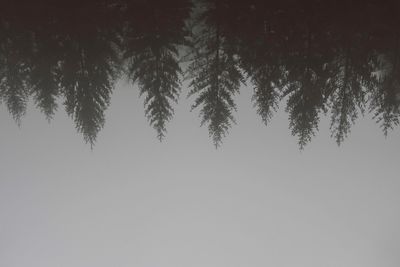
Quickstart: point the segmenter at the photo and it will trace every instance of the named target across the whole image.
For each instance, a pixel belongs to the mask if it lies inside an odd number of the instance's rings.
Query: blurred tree
[[[381,126],[385,136],[387,136],[388,131],[399,125],[400,121],[400,30],[398,26],[400,23],[400,3],[397,1],[389,1],[384,5],[377,3],[373,6],[376,20],[374,20],[375,32],[373,33],[374,41],[374,46],[377,50],[377,55],[376,68],[374,74],[378,81],[378,84],[373,91],[370,103],[370,111],[374,113],[374,117]]]
[[[359,0],[327,2],[322,0],[296,0],[235,2],[227,0],[175,0],[171,1],[151,0],[119,0],[55,1],[3,0],[0,9],[0,102],[4,103],[15,120],[19,123],[31,96],[37,106],[50,120],[61,100],[85,141],[93,145],[105,122],[104,113],[109,104],[114,85],[123,67],[131,82],[137,82],[140,94],[144,96],[145,114],[161,141],[165,135],[167,122],[173,118],[173,102],[177,102],[180,94],[183,66],[190,81],[188,95],[196,97],[191,109],[200,108],[201,125],[206,124],[215,146],[219,146],[235,120],[233,114],[236,109],[234,96],[247,79],[253,86],[253,102],[264,123],[268,123],[284,98],[289,116],[289,127],[302,149],[317,132],[321,114],[330,112],[332,136],[340,145],[350,132],[352,126],[367,106],[386,134],[400,123],[400,36],[399,25],[400,3],[395,0],[387,0],[384,5],[378,0]],[[186,50],[190,52],[183,60],[181,55]]]
[[[328,53],[329,49],[326,45],[325,34],[323,30],[324,20],[324,14],[317,11],[323,11],[322,4],[320,1],[307,1],[303,3],[297,2],[286,6],[286,17],[290,19],[290,23],[285,27],[286,31],[284,35],[288,42],[286,51],[283,56],[283,62],[286,70],[286,74],[283,91],[283,96],[287,97],[286,110],[289,114],[289,126],[293,136],[298,136],[298,143],[301,150],[311,140],[318,130],[318,126],[320,118],[320,113],[324,107],[324,89],[326,74],[326,70],[323,65],[329,60],[330,53]]]
[[[368,93],[375,85],[375,79],[371,76],[372,71],[374,51],[370,47],[370,35],[367,18],[363,15],[367,10],[368,5],[362,5],[357,1],[351,2],[344,2],[336,8],[335,14],[342,14],[341,20],[334,20],[330,26],[332,35],[331,41],[335,55],[332,61],[328,63],[329,77],[327,81],[327,86],[329,94],[329,104],[331,107],[331,127],[332,135],[339,146],[350,132],[351,127],[360,114],[364,112],[366,97]],[[365,8],[356,13],[354,11],[363,7]]]
[[[109,12],[109,7],[106,2],[98,1],[92,1],[79,4],[75,2],[66,2],[58,15],[60,19],[59,32],[60,36],[59,41],[63,52],[61,61],[59,62],[60,78],[60,89],[65,98],[64,104],[67,112],[74,120],[76,125],[77,130],[83,134],[85,141],[93,145],[97,135],[104,124],[104,113],[109,104],[111,95],[114,85],[119,73],[119,63],[120,63],[117,46],[120,41],[118,32],[114,27],[112,13]],[[69,10],[66,14],[64,10]]]
[[[18,14],[23,13],[16,5],[11,2],[5,2],[0,10],[0,102],[4,102],[15,120],[20,123],[21,117],[25,114],[29,93],[30,87],[28,83],[29,77],[29,60],[31,52],[32,37],[29,31],[25,28],[25,24],[19,20]]]
[[[235,121],[232,112],[237,109],[233,99],[233,95],[238,93],[241,83],[244,83],[244,78],[239,66],[239,59],[235,51],[234,44],[228,33],[232,30],[229,24],[225,23],[223,14],[229,14],[229,1],[215,0],[205,0],[200,2],[202,11],[196,19],[195,27],[193,30],[192,49],[193,60],[188,69],[188,77],[191,78],[189,96],[197,95],[191,110],[201,106],[200,116],[202,117],[201,125],[208,124],[209,133],[216,147],[218,147],[231,126]]]
[[[166,130],[166,123],[172,119],[174,111],[171,102],[177,102],[180,94],[180,78],[182,71],[179,62],[179,47],[185,43],[185,21],[189,17],[191,10],[191,2],[187,0],[176,0],[170,1],[154,0],[148,1],[139,1],[127,2],[127,6],[125,16],[128,26],[126,37],[124,44],[124,58],[128,60],[127,68],[129,78],[133,82],[137,81],[141,95],[145,94],[145,113],[150,123],[157,132],[157,137],[161,140],[164,138]]]
[[[283,23],[278,23],[282,18],[282,13],[276,4],[272,3],[268,5],[263,1],[254,1],[240,7],[239,20],[235,26],[238,42],[238,52],[240,56],[240,65],[252,83],[254,92],[252,99],[257,112],[261,117],[266,126],[278,108],[282,95],[282,90],[285,72],[282,60],[287,44]]]

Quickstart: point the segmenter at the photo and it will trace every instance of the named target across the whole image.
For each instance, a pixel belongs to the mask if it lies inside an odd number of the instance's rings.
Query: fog
[[[219,149],[215,149],[208,137],[207,128],[199,128],[198,114],[190,111],[190,101],[182,97],[175,112],[175,118],[169,125],[167,138],[160,144],[153,129],[148,126],[136,88],[120,81],[115,90],[110,107],[106,113],[106,123],[93,150],[76,133],[71,119],[59,110],[50,124],[30,103],[20,129],[2,105],[0,116],[2,124],[0,135],[0,267],[46,267],[171,266],[316,266],[371,267],[376,266],[399,267],[400,217],[400,182],[398,178],[399,130],[392,131],[385,140],[376,124],[368,117],[363,118],[355,125],[349,138],[339,148],[330,136],[328,119],[321,121],[320,132],[303,151],[299,151],[297,143],[288,130],[287,114],[281,108],[269,126],[265,127],[256,115],[251,103],[251,90],[245,86],[236,100],[238,104],[237,121]]]

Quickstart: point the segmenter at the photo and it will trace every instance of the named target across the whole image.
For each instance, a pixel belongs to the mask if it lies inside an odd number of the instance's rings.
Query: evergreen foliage
[[[183,45],[185,41],[185,20],[189,17],[191,4],[186,0],[163,1],[155,0],[137,3],[128,3],[126,14],[128,24],[128,31],[126,35],[125,51],[124,58],[128,60],[128,64],[127,69],[129,78],[133,82],[138,82],[140,94],[145,96],[144,104],[145,106],[145,113],[150,123],[157,132],[157,136],[161,141],[164,137],[166,132],[166,123],[172,119],[174,112],[172,103],[177,103],[181,89],[180,78],[182,71],[179,65],[179,54],[178,49],[179,45]]]
[[[400,67],[399,65],[400,57],[399,53],[400,47],[397,47],[392,57],[383,56],[380,63],[381,68],[381,72],[378,78],[379,80],[379,85],[374,89],[370,108],[374,113],[374,117],[381,126],[385,136],[387,136],[389,130],[395,129],[393,128],[399,125],[400,121]]]
[[[28,59],[29,53],[29,45],[30,41],[28,32],[19,25],[15,25],[15,21],[6,20],[7,17],[0,14],[0,101],[6,104],[8,110],[16,121],[20,124],[21,117],[25,114],[30,88],[28,83],[29,77],[29,63]]]
[[[61,43],[63,54],[59,64],[60,68],[60,89],[64,96],[65,100],[64,104],[67,112],[74,120],[77,130],[82,133],[86,142],[93,145],[96,139],[98,132],[102,129],[105,119],[104,113],[109,104],[112,91],[116,80],[118,76],[118,68],[119,60],[118,53],[115,46],[118,41],[118,33],[107,28],[109,26],[106,22],[110,19],[105,6],[99,3],[93,11],[93,5],[88,4],[80,7],[73,14],[74,22],[63,28]],[[87,18],[87,14],[94,11],[94,18]]]
[[[285,69],[282,60],[282,48],[286,46],[286,41],[283,36],[276,33],[278,26],[274,23],[267,23],[267,18],[271,21],[275,21],[279,19],[276,14],[265,14],[265,3],[261,0],[250,5],[248,4],[240,7],[241,13],[234,28],[238,31],[238,50],[240,57],[240,66],[245,72],[253,87],[253,92],[252,100],[257,112],[261,117],[263,122],[267,125],[279,107],[279,104],[282,97],[282,92],[285,74]]]
[[[395,0],[388,0],[383,4],[376,0],[360,0],[327,2],[319,0],[297,0],[236,2],[227,0],[137,0],[131,1],[123,0],[53,1],[4,0],[0,5],[0,104],[4,104],[13,118],[19,123],[26,111],[27,105],[31,98],[49,121],[62,104],[87,143],[93,145],[105,122],[105,112],[109,104],[114,85],[123,72],[137,87],[144,98],[145,114],[161,141],[165,136],[168,122],[173,118],[174,104],[179,100],[183,73],[189,81],[188,96],[193,98],[192,109],[200,109],[201,125],[206,125],[216,148],[235,122],[234,114],[236,110],[235,95],[239,93],[241,85],[247,82],[253,91],[252,101],[263,122],[268,124],[279,107],[286,101],[285,109],[289,116],[289,130],[297,138],[301,150],[317,134],[322,114],[330,114],[332,136],[339,146],[350,133],[352,125],[368,109],[385,134],[400,124],[400,3]],[[184,51],[188,53],[183,60],[181,56]]]
[[[204,12],[199,15],[198,22],[194,30],[194,34],[192,42],[194,58],[188,69],[188,75],[191,80],[190,87],[189,96],[196,95],[192,110],[200,106],[201,125],[207,124],[210,136],[215,146],[218,147],[231,126],[235,121],[233,114],[236,108],[233,97],[239,90],[241,83],[244,83],[244,78],[238,65],[238,61],[234,52],[232,41],[226,33],[227,28],[220,22],[225,7],[222,2],[202,1],[207,7]]]

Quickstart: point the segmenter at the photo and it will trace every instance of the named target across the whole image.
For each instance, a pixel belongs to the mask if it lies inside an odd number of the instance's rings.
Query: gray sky
[[[400,179],[399,174],[400,130],[393,131],[386,140],[376,124],[367,117],[359,120],[342,146],[338,148],[328,132],[328,121],[322,120],[319,134],[303,152],[299,152],[296,139],[290,136],[286,114],[281,109],[268,128],[264,126],[250,103],[250,89],[245,88],[237,99],[239,109],[236,115],[238,124],[234,126],[220,149],[215,150],[205,127],[199,128],[198,110],[190,113],[190,101],[185,100],[185,89],[173,121],[169,124],[166,142],[159,143],[154,130],[149,127],[143,113],[143,99],[139,99],[135,89],[121,83],[116,89],[107,115],[106,124],[93,151],[83,141],[64,111],[58,112],[50,125],[36,109],[30,108],[20,130],[5,109],[4,105],[0,106],[1,129],[0,134],[0,267],[7,267],[253,267],[371,267],[375,266],[400,267]]]

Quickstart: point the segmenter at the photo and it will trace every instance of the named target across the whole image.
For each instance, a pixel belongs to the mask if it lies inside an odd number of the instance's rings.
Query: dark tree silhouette
[[[23,1],[10,2],[4,5],[1,27],[1,52],[0,56],[2,63],[1,95],[15,119],[19,120],[25,111],[28,97],[32,94],[37,105],[50,119],[57,107],[56,98],[62,94],[65,98],[65,106],[68,113],[74,119],[77,128],[84,136],[85,141],[93,145],[97,134],[104,124],[104,112],[108,105],[113,84],[117,74],[118,56],[114,45],[116,40],[116,32],[110,29],[111,15],[108,2],[94,1],[82,3],[77,1],[61,2],[56,5],[50,1],[43,0],[35,2]]]
[[[0,100],[6,104],[9,111],[15,120],[19,123],[21,118],[25,113],[30,90],[28,82],[29,78],[29,58],[31,50],[31,37],[28,30],[25,29],[24,24],[19,22],[19,17],[14,15],[22,11],[19,11],[17,6],[10,3],[4,3],[3,7],[0,11]]]
[[[371,99],[370,108],[374,115],[374,117],[380,125],[386,137],[389,131],[400,124],[400,31],[398,26],[400,23],[400,3],[397,1],[389,1],[383,6],[376,3],[374,6],[376,20],[374,24],[374,46],[377,50],[376,68],[374,73],[379,83],[374,89]]]
[[[32,93],[38,107],[46,116],[50,120],[54,114],[58,106],[57,101],[60,92],[59,87],[59,63],[62,57],[62,52],[57,34],[57,22],[55,17],[52,17],[56,14],[56,10],[50,6],[45,5],[44,0],[43,3],[37,2],[31,9],[37,17],[30,19],[31,30],[33,38],[33,44],[30,62],[30,78],[29,82],[31,86],[31,95]]]
[[[280,14],[276,14],[276,8],[268,8],[264,1],[256,1],[251,4],[244,5],[240,7],[240,19],[235,27],[238,37],[238,49],[241,61],[240,65],[252,83],[254,92],[252,99],[257,112],[261,117],[264,123],[267,125],[277,110],[282,96],[282,89],[285,72],[282,59],[284,47],[287,45],[285,37],[278,28],[277,22],[281,19]]]
[[[208,124],[209,133],[216,147],[218,147],[231,126],[235,121],[232,112],[237,109],[232,96],[238,92],[241,84],[245,82],[238,63],[238,59],[234,49],[232,41],[227,33],[229,29],[229,25],[224,25],[222,20],[224,12],[229,8],[229,2],[220,0],[212,1],[205,0],[200,2],[204,9],[197,19],[192,42],[193,46],[193,60],[188,69],[188,74],[191,79],[189,96],[195,95],[197,96],[192,107],[194,109],[201,106],[200,116],[202,117],[201,125]]]
[[[145,103],[145,113],[160,140],[165,136],[167,122],[173,118],[173,103],[179,99],[183,72],[190,81],[188,95],[194,97],[193,109],[200,108],[201,125],[206,125],[215,146],[219,146],[235,120],[236,105],[234,99],[242,84],[249,82],[253,90],[252,102],[263,121],[267,125],[284,100],[289,117],[289,128],[302,149],[317,132],[321,115],[330,113],[332,137],[341,145],[358,117],[368,109],[386,134],[400,123],[400,3],[395,0],[387,0],[384,5],[378,0],[359,0],[326,2],[321,0],[296,0],[236,2],[225,0],[175,0],[171,1],[153,0],[119,0],[55,1],[3,0],[0,5],[0,100],[19,124],[30,98],[50,121],[60,104],[65,107],[85,141],[93,145],[105,122],[105,115],[115,83],[122,73],[138,86]],[[185,52],[189,52],[183,60],[181,56]]]
[[[368,44],[370,34],[364,30],[363,26],[366,22],[363,18],[353,12],[357,7],[352,5],[358,2],[349,2],[342,5],[345,9],[336,10],[336,14],[342,13],[342,20],[335,20],[331,26],[331,30],[333,34],[331,41],[335,55],[332,61],[328,63],[329,77],[327,84],[329,95],[329,103],[331,107],[331,126],[332,134],[339,146],[350,132],[351,127],[359,115],[363,113],[365,105],[365,98],[369,91],[374,85],[374,80],[371,75],[372,71],[372,59],[373,53]],[[361,10],[360,15],[367,11]]]
[[[107,22],[111,20],[106,3],[93,1],[93,3],[80,4],[69,2],[64,6],[72,12],[68,14],[60,14],[60,16],[66,15],[69,17],[64,17],[61,22],[61,44],[63,51],[63,57],[59,63],[61,76],[60,79],[60,88],[65,98],[65,105],[67,113],[74,119],[78,131],[83,134],[85,141],[93,145],[98,133],[104,124],[104,112],[108,106],[115,81],[118,76],[118,67],[119,59],[116,47],[118,43],[118,34],[110,26]]]
[[[308,143],[318,130],[318,126],[320,118],[320,113],[324,106],[324,96],[323,91],[326,78],[324,65],[328,59],[329,53],[326,53],[325,39],[324,32],[320,29],[323,25],[322,16],[314,10],[319,8],[318,1],[309,1],[304,4],[299,6],[293,4],[288,7],[286,17],[291,17],[291,24],[287,28],[287,32],[284,37],[288,40],[288,50],[283,59],[287,75],[285,79],[284,91],[283,96],[287,96],[287,101],[286,110],[289,114],[289,127],[293,135],[298,137],[298,142],[301,149]]]
[[[381,55],[379,63],[380,69],[380,73],[377,74],[380,83],[374,91],[371,103],[371,109],[374,113],[374,117],[376,118],[378,123],[380,123],[386,137],[389,130],[399,125],[400,121],[400,65],[400,41],[398,36],[391,56],[387,55]]]
[[[150,123],[157,132],[157,137],[161,140],[164,138],[166,130],[166,123],[171,120],[174,112],[172,102],[177,102],[180,94],[180,78],[182,71],[179,62],[179,47],[185,43],[185,21],[189,17],[191,9],[191,3],[187,0],[161,1],[163,0],[150,0],[152,1],[132,2],[127,2],[126,16],[128,24],[128,30],[126,34],[125,49],[124,57],[128,60],[128,75],[132,82],[138,82],[140,95],[145,95],[145,113]]]

